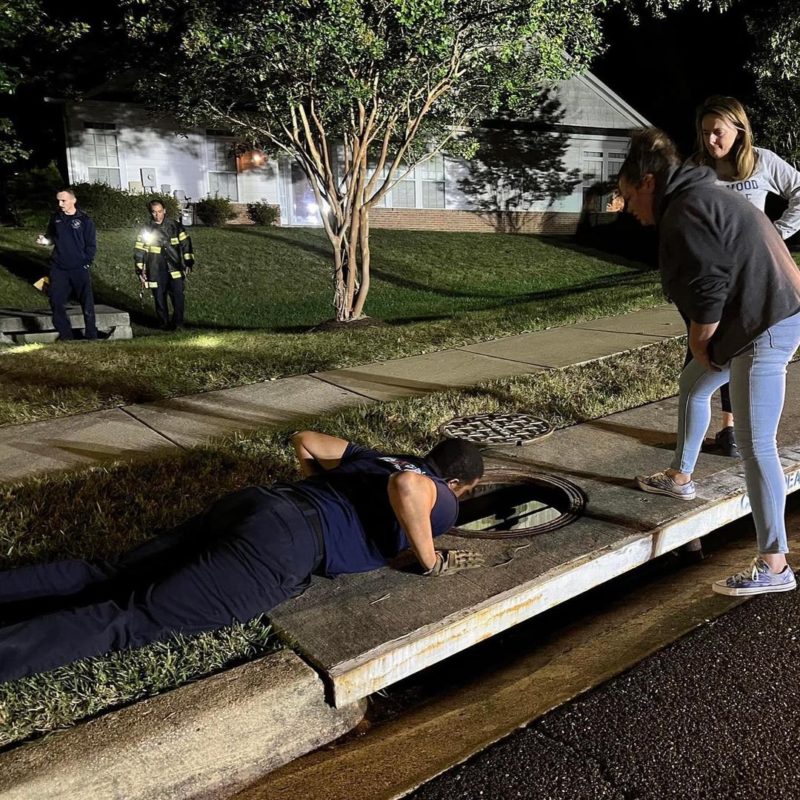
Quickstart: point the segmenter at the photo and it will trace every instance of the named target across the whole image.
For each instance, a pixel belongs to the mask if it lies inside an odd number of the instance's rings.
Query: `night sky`
[[[754,93],[753,81],[746,71],[746,64],[753,50],[753,41],[747,33],[743,13],[749,7],[755,9],[755,2],[740,2],[732,12],[721,14],[717,11],[705,12],[692,8],[670,13],[661,21],[643,15],[641,25],[633,26],[623,10],[616,8],[606,16],[604,29],[608,50],[591,66],[591,71],[653,124],[668,131],[687,157],[694,148],[694,109],[710,94],[734,95],[747,106]]]

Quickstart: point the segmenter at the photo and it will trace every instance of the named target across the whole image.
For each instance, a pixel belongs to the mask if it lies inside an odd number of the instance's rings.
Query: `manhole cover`
[[[552,427],[544,420],[525,413],[489,413],[473,416],[454,418],[440,427],[439,433],[447,438],[467,440],[476,444],[491,445],[522,445],[542,438],[552,433]]]
[[[531,473],[513,470],[500,470],[487,473],[475,489],[461,499],[458,517],[455,528],[449,532],[462,537],[499,539],[532,536],[556,530],[571,523],[582,514],[586,500],[581,489],[565,479],[541,473]]]

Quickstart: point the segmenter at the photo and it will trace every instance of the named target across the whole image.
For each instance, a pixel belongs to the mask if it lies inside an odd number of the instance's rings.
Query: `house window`
[[[413,171],[402,180],[398,182],[392,187],[387,203],[390,207],[403,208],[416,208],[416,182]]]
[[[623,152],[609,152],[607,155],[607,180],[611,181],[616,179],[623,164],[627,157],[627,153]]]
[[[607,151],[585,150],[583,154],[583,186],[584,208],[590,211],[602,212],[606,210],[613,194],[610,190],[603,193],[597,189],[609,187],[598,187],[598,183],[609,184],[615,182],[623,163],[627,157],[627,153],[619,151]]]
[[[420,183],[422,208],[445,208],[445,186],[444,159],[442,155],[437,155],[417,166],[415,171]]]
[[[233,138],[209,136],[207,142],[209,194],[213,196],[225,197],[233,201],[238,201],[238,188],[236,162]]]
[[[121,188],[117,133],[113,124],[109,123],[96,123],[86,122],[85,127],[85,140],[87,148],[88,174],[89,181],[93,183],[103,183],[115,188]]]

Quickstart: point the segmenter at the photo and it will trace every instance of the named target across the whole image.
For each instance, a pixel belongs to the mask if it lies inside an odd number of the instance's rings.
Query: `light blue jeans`
[[[788,552],[784,518],[786,489],[784,475],[777,452],[776,435],[784,403],[787,365],[800,343],[800,313],[774,325],[759,336],[742,352],[737,355],[718,372],[709,372],[694,359],[683,369],[680,379],[678,441],[671,468],[690,475],[693,471],[711,418],[710,399],[719,387],[730,381],[731,397],[735,422],[735,435],[743,460],[746,484],[757,535],[759,554],[775,554]]]

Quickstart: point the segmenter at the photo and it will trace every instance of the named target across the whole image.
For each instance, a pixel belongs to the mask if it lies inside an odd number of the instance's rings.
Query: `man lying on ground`
[[[179,634],[198,634],[248,620],[305,591],[313,574],[330,576],[379,568],[410,546],[425,575],[434,576],[482,565],[482,559],[476,552],[435,550],[433,539],[449,530],[456,521],[459,497],[474,487],[483,473],[483,460],[476,446],[460,440],[444,440],[423,458],[405,455],[389,456],[322,433],[303,431],[291,437],[305,479],[295,483],[249,487],[223,496],[202,514],[130,551],[113,564],[69,560],[0,572],[0,682],[46,671],[82,658],[141,646]]]

